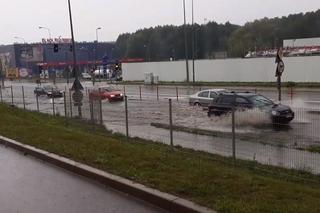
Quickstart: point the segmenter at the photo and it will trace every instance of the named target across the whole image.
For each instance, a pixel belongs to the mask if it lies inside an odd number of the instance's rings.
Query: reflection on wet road
[[[58,213],[85,213],[89,212],[100,213],[122,213],[133,212],[138,213],[163,212],[150,205],[131,197],[90,181],[84,178],[74,175],[63,170],[44,163],[1,146],[0,147],[0,212],[7,213]]]

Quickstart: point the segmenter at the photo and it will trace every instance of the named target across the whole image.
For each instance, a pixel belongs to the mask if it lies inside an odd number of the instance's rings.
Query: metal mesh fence
[[[295,114],[294,120],[287,124],[280,125],[272,120],[270,114],[262,110],[255,108],[247,110],[241,109],[235,110],[234,117],[232,112],[208,117],[208,108],[194,105],[189,103],[189,95],[203,89],[199,87],[191,88],[184,87],[134,86],[113,85],[118,89],[123,91],[127,96],[127,114],[125,102],[111,102],[90,97],[92,87],[85,88],[81,110],[81,118],[97,124],[104,124],[109,130],[124,134],[128,132],[128,136],[141,138],[172,145],[238,159],[252,161],[270,165],[306,171],[320,174],[320,134],[319,130],[320,124],[320,104],[314,100],[318,98],[317,93],[286,90],[282,104],[289,105]],[[67,86],[63,85],[58,87],[65,93],[64,97],[51,99],[45,96],[36,96],[33,91],[35,86],[24,85],[23,89],[19,86],[8,86],[1,89],[1,100],[9,104],[13,104],[18,107],[50,114],[65,116],[71,118],[79,117],[79,107],[73,102],[72,93]],[[277,97],[276,93],[269,89],[261,91],[254,89],[246,89],[254,93],[260,93],[273,99]]]

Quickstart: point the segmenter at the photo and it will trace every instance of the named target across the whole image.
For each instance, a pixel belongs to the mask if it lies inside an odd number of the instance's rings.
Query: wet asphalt
[[[86,179],[45,163],[28,156],[25,156],[11,149],[0,146],[0,212],[7,213],[93,213],[150,213],[163,212],[163,211],[146,203],[132,197]]]

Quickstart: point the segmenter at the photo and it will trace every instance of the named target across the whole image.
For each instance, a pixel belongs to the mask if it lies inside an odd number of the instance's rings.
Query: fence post
[[[69,117],[67,116],[67,112],[66,99],[66,93],[65,90],[63,94],[64,100],[64,108],[65,118]]]
[[[95,122],[94,118],[93,105],[93,99],[92,97],[91,99],[89,95],[89,104],[90,108],[89,106],[90,110],[90,114],[92,125],[92,129],[95,130]]]
[[[70,110],[70,118],[74,117],[73,116],[72,105],[72,100],[71,89],[69,89],[69,96]]]
[[[142,90],[140,85],[139,88],[140,100],[142,100],[142,91],[140,90]]]
[[[3,102],[3,98],[2,89],[2,85],[0,85],[0,94],[1,102]]]
[[[157,84],[157,99],[159,102],[159,86]]]
[[[178,87],[176,87],[176,98],[178,102],[179,100],[179,96]]]
[[[170,129],[170,143],[172,150],[173,148],[173,127],[172,112],[172,101],[173,100],[169,99],[169,113]]]
[[[23,106],[24,111],[26,109],[25,100],[24,86],[22,86],[22,91],[23,105]]]
[[[124,85],[123,87],[124,95],[126,95],[126,86]]]
[[[129,130],[128,115],[128,100],[126,94],[125,96],[125,115],[126,129],[126,140],[128,143],[129,135]]]
[[[52,105],[53,109],[52,107],[53,111],[53,116],[55,116],[55,102],[53,101],[55,101],[53,92],[54,92],[52,88]]]
[[[236,142],[235,127],[235,105],[236,97],[234,94],[234,102],[232,106],[232,153],[234,164],[235,166],[236,164]]]
[[[13,86],[11,84],[11,105],[14,106],[14,102],[13,91]]]
[[[99,111],[100,125],[103,125],[103,121],[102,106],[102,97],[99,96]],[[101,94],[101,88],[99,88],[99,94]]]
[[[37,107],[37,111],[40,112],[39,107],[39,102],[38,98],[39,96],[37,92],[36,94],[36,101]]]

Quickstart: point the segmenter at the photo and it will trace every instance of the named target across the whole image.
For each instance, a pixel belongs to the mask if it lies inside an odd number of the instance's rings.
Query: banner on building
[[[21,78],[25,78],[32,77],[32,70],[30,69],[24,68],[20,68],[19,71],[19,77]]]
[[[19,69],[17,68],[9,68],[8,70],[7,68],[6,74],[6,78],[13,79],[18,79],[19,77]]]
[[[26,46],[21,48],[20,57],[21,60],[25,62],[42,62],[43,60],[43,47],[41,46]]]
[[[0,67],[1,65],[0,69],[2,72],[6,72],[9,68],[10,67],[11,59],[12,58],[10,53],[1,53],[0,56]]]

